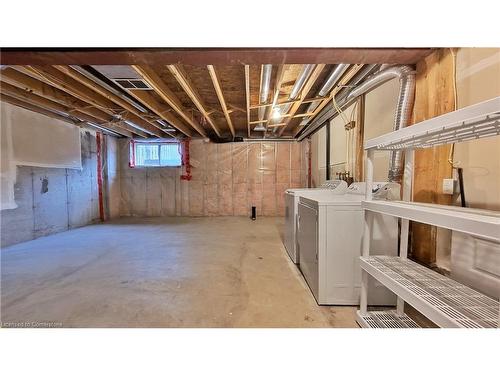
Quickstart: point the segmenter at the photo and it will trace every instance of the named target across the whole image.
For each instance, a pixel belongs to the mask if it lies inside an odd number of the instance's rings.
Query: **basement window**
[[[177,167],[181,166],[181,153],[180,144],[177,142],[144,142],[130,141],[130,167]]]

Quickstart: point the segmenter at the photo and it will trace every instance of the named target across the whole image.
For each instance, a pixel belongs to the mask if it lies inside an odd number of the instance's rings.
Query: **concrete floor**
[[[1,250],[1,319],[4,327],[16,322],[52,322],[54,326],[73,327],[355,327],[355,307],[321,307],[317,305],[298,269],[290,261],[282,244],[283,220],[279,218],[260,218],[254,222],[246,218],[232,217],[211,218],[126,218],[104,224],[88,226],[12,246]]]

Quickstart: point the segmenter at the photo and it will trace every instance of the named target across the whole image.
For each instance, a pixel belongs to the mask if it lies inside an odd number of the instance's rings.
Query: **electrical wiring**
[[[335,99],[335,96],[332,96],[332,102],[334,107],[341,116],[345,123],[349,122],[348,121],[348,119],[345,114],[340,107]]]
[[[457,84],[456,61],[456,54],[452,47],[451,49],[450,47],[450,53],[452,54],[453,64],[453,79],[454,101],[454,110],[458,110],[458,95]],[[454,161],[454,157],[455,143],[452,143],[451,145],[449,154],[448,159],[448,163],[451,165],[452,169],[457,169],[460,164],[460,162],[456,162]]]

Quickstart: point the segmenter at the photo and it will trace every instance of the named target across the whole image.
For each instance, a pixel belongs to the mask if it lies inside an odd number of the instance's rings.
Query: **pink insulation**
[[[289,188],[305,187],[307,183],[307,161],[308,149],[307,140],[301,143],[291,142],[272,142],[232,143],[216,144],[196,139],[190,143],[190,150],[192,181],[180,180],[181,168],[129,168],[127,162],[121,162],[121,188],[122,192],[121,211],[123,215],[158,216],[250,216],[252,206],[256,206],[258,216],[283,216],[285,211],[284,191]]]

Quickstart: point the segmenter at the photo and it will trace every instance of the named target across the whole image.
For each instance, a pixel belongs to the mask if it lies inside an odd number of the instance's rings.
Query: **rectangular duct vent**
[[[152,89],[144,80],[140,79],[130,79],[121,78],[117,79],[113,79],[113,81],[121,87],[128,90],[152,90]]]

